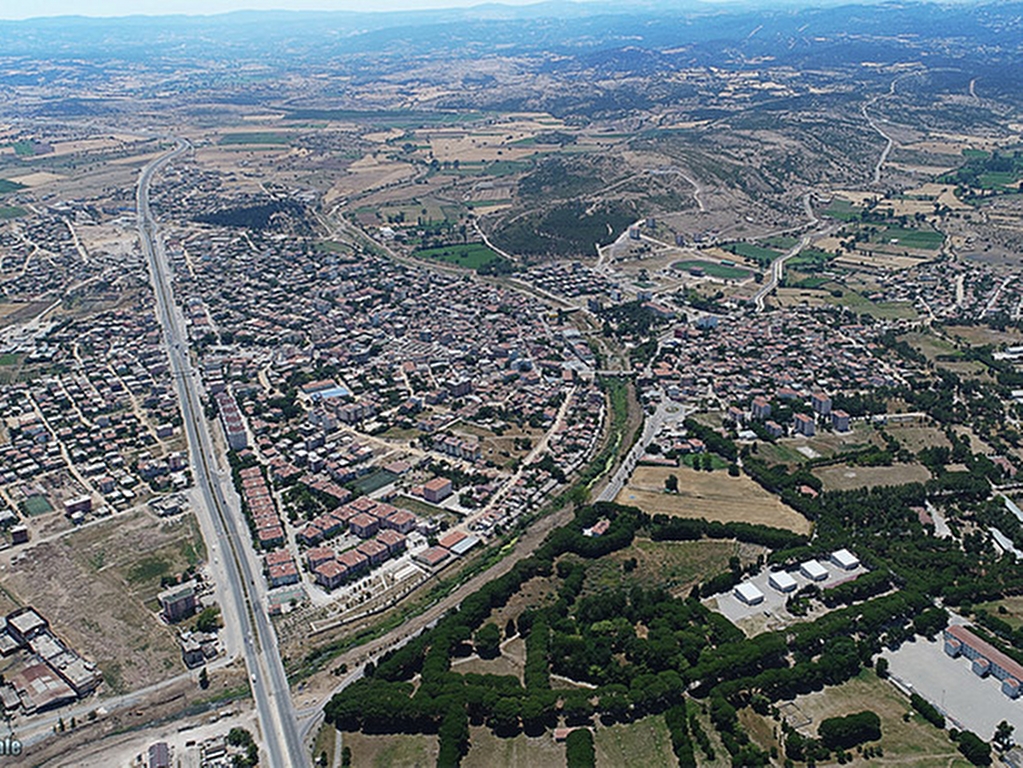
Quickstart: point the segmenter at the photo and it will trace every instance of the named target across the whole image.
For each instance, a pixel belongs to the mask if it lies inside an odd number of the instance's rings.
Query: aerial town
[[[269,12],[249,28],[229,16],[138,17],[139,29],[158,29],[145,51],[122,19],[0,20],[0,97],[0,651],[1,759],[36,766],[603,766],[992,765],[1023,766],[1023,546],[1023,138],[1016,5],[987,9],[964,2],[933,23],[928,5],[849,19],[849,9],[595,12],[523,9],[304,15],[276,27]],[[38,42],[49,23],[56,48]]]

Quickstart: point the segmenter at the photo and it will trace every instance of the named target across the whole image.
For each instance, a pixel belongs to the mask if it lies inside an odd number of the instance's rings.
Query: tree
[[[198,681],[201,689],[206,690],[209,686],[209,679],[207,670],[204,666],[199,674]]]
[[[476,650],[480,657],[484,659],[492,659],[497,657],[500,652],[500,645],[501,635],[500,630],[497,625],[492,622],[488,622],[476,632],[474,640]]]
[[[679,484],[678,477],[674,474],[669,474],[665,479],[664,483],[666,491],[672,493],[678,493]]]
[[[962,731],[958,737],[958,746],[959,750],[973,765],[980,766],[986,766],[991,764],[991,749],[990,745],[983,741],[975,734],[969,731]]]
[[[592,768],[595,764],[595,752],[592,733],[588,728],[578,728],[570,733],[566,739],[566,761],[568,768]]]
[[[1013,746],[1013,740],[1012,735],[1015,727],[1003,719],[996,728],[993,741],[994,746],[1000,751],[1005,751],[1009,749]]]

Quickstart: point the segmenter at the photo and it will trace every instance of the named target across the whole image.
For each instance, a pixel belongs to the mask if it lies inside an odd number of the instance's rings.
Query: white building
[[[813,581],[824,581],[828,576],[828,572],[826,568],[819,563],[816,559],[812,559],[805,562],[800,565],[800,572],[804,577]]]
[[[860,562],[857,557],[848,550],[844,548],[831,553],[830,559],[832,563],[845,570],[852,570],[859,566]]]
[[[765,596],[756,586],[749,582],[745,582],[735,587],[733,594],[741,601],[749,605],[756,605],[764,601]]]

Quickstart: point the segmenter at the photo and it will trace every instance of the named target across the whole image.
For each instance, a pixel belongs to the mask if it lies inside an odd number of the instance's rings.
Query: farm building
[[[751,605],[756,605],[763,602],[765,596],[756,586],[749,582],[745,582],[735,587],[733,594],[742,602]]]
[[[816,559],[812,559],[805,562],[800,565],[800,572],[804,577],[813,581],[822,581],[828,578],[828,571]]]
[[[791,575],[784,571],[780,571],[769,574],[769,585],[780,592],[787,593],[795,590],[797,586],[797,582]]]

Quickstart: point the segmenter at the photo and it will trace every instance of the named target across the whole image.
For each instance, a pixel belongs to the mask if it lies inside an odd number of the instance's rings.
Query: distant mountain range
[[[657,3],[574,3],[557,0],[528,6],[482,5],[471,8],[384,13],[248,11],[209,16],[133,16],[118,18],[56,17],[0,22],[0,56],[25,56],[58,60],[69,58],[178,61],[251,60],[265,63],[371,55],[420,56],[463,49],[475,55],[499,52],[504,55],[550,54],[599,56],[601,51],[639,50],[653,55],[683,46],[713,43],[739,46],[745,56],[781,55],[825,41],[858,41],[866,46],[865,54],[889,57],[884,50],[909,51],[926,39],[929,53],[942,52],[953,59],[983,49],[986,56],[1018,58],[1023,46],[1023,2],[948,4],[905,2],[846,5],[826,4],[808,8],[785,2],[755,9],[748,3],[683,3],[668,9]]]

